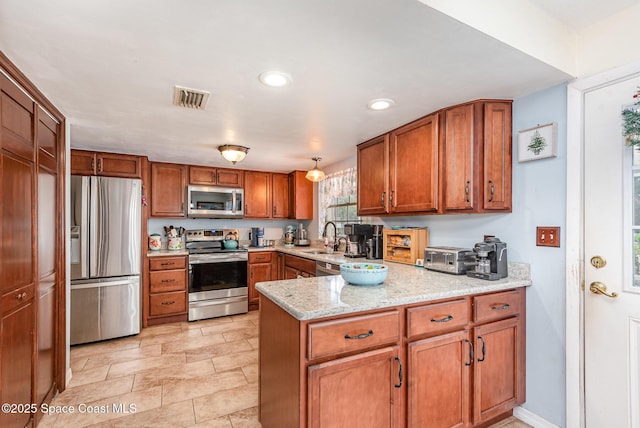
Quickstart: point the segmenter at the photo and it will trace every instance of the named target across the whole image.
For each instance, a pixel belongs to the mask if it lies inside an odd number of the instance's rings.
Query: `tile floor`
[[[254,311],[247,314],[188,323],[176,323],[146,328],[137,336],[72,347],[70,362],[73,376],[66,390],[53,399],[50,405],[51,414],[43,417],[38,427],[187,427],[236,428],[260,427],[257,417],[258,395],[258,312]],[[510,418],[490,428],[526,428],[530,426],[514,418]],[[64,412],[72,407],[75,413]]]

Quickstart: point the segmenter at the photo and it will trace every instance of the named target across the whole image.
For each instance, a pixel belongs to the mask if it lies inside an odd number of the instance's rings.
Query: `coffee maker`
[[[467,276],[488,280],[495,280],[508,277],[507,264],[507,244],[494,237],[486,237],[484,241],[475,244],[473,250],[477,256],[477,264],[475,269],[467,271]]]
[[[383,259],[383,225],[372,225],[372,237],[366,240],[366,259]]]
[[[369,224],[348,223],[344,225],[344,231],[347,238],[347,247],[344,256],[354,258],[366,256],[366,244],[367,240],[372,238],[373,234],[373,226]]]

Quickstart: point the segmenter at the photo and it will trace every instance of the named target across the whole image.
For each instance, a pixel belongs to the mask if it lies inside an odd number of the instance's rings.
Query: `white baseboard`
[[[536,414],[519,406],[513,409],[513,416],[530,425],[535,428],[559,428],[558,426],[548,421]]]

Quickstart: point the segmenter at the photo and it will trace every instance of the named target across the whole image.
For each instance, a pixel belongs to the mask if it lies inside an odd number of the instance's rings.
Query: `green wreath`
[[[626,108],[622,111],[623,125],[623,134],[626,138],[626,143],[632,146],[640,145],[640,87],[633,97],[637,100],[632,107]]]

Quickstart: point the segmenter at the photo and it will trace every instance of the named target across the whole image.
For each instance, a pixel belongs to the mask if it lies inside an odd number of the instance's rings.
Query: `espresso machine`
[[[475,244],[473,250],[477,256],[477,264],[475,269],[467,271],[467,276],[488,280],[495,280],[508,277],[507,262],[507,244],[494,237],[486,237],[484,241]]]
[[[369,224],[348,223],[344,225],[344,231],[347,238],[347,246],[344,256],[353,258],[364,257],[366,256],[366,243],[368,239],[372,239],[373,235],[373,226]]]

